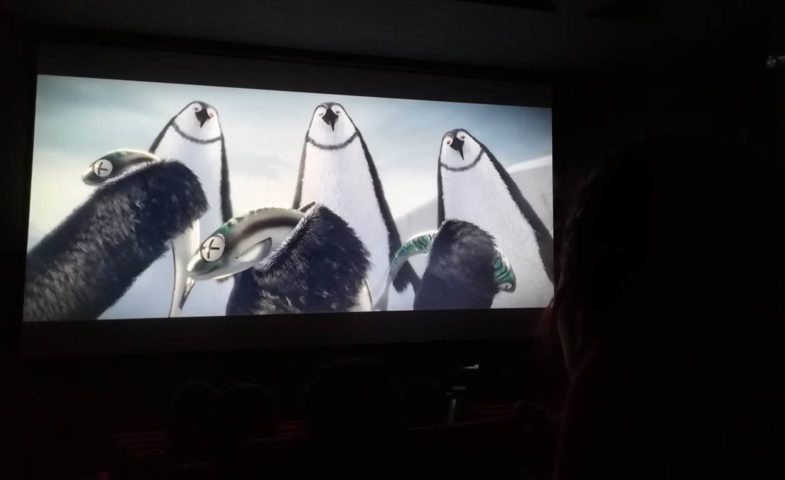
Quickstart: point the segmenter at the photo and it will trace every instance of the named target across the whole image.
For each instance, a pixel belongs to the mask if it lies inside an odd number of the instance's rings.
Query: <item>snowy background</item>
[[[315,106],[328,100],[342,103],[365,139],[379,173],[388,202],[405,240],[432,216],[435,229],[436,167],[442,134],[455,128],[464,128],[485,144],[508,169],[522,172],[514,179],[531,179],[522,191],[552,230],[552,180],[550,168],[552,150],[551,109],[262,90],[40,75],[38,79],[32,174],[28,250],[90,196],[93,189],[82,184],[81,175],[90,163],[105,153],[118,148],[147,149],[168,120],[194,99],[206,102],[217,108],[225,137],[235,215],[264,206],[291,206],[303,142]],[[143,301],[130,301],[133,311],[113,313],[115,318],[166,316],[166,312],[145,311]],[[162,278],[160,290],[171,291],[171,278]],[[525,170],[538,171],[537,175],[523,175]]]

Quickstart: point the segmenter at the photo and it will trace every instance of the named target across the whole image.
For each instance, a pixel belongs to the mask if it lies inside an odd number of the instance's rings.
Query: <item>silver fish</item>
[[[91,163],[90,167],[86,170],[82,177],[84,183],[92,186],[99,185],[113,179],[117,178],[132,168],[147,163],[161,161],[158,157],[150,153],[145,151],[126,149],[119,149],[108,153]]]
[[[252,211],[245,215],[231,219],[220,227],[202,243],[198,252],[188,261],[187,270],[190,277],[197,281],[227,277],[243,271],[259,263],[282,245],[305,215],[302,211],[292,209],[271,207]]]
[[[424,254],[429,254],[438,231],[431,231],[415,235],[405,242],[396,252],[393,256],[390,265],[390,270],[389,279],[395,278],[399,270],[412,256]],[[494,278],[498,291],[510,292],[514,292],[516,288],[516,277],[508,259],[498,247],[495,247],[495,255],[493,260],[494,272]]]

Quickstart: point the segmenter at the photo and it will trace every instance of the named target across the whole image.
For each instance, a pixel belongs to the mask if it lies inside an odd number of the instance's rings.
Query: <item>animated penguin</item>
[[[310,125],[305,137],[294,201],[294,209],[313,201],[323,205],[342,218],[356,232],[370,254],[370,267],[368,282],[374,301],[382,297],[386,300],[378,307],[386,310],[387,280],[390,259],[401,245],[400,236],[387,203],[376,167],[363,137],[342,105],[329,102],[317,106],[313,113]],[[401,293],[409,283],[416,290],[420,280],[408,262],[393,281],[394,290]]]
[[[211,280],[235,274],[235,285],[226,308],[226,315],[256,315],[278,313],[301,313],[359,311],[370,311],[372,306],[366,280],[369,263],[368,254],[360,240],[346,222],[325,206],[315,205],[305,211],[280,208],[262,208],[228,221],[206,239],[188,264],[188,274],[196,281]]]
[[[226,300],[231,290],[231,282],[224,282],[211,286],[209,295],[189,296],[193,283],[186,273],[187,262],[198,248],[203,230],[210,232],[232,217],[228,166],[225,141],[217,111],[212,105],[199,101],[192,101],[166,123],[148,150],[164,161],[177,160],[183,162],[196,176],[201,184],[208,203],[207,211],[184,232],[172,240],[171,260],[167,254],[139,277],[130,290],[144,293],[150,308],[160,309],[161,315],[168,310],[169,316],[187,315],[194,316],[223,315]],[[109,317],[121,316],[120,312],[131,308],[132,303],[138,303],[138,295],[131,294],[123,297],[103,315]],[[158,287],[162,278],[174,278],[174,288],[165,308],[158,292],[169,291]]]
[[[438,225],[450,219],[470,222],[492,235],[498,247],[506,254],[517,277],[517,288],[514,294],[497,296],[492,307],[499,308],[546,307],[553,294],[553,239],[543,222],[536,214],[506,170],[486,147],[464,129],[455,129],[443,135],[438,163]]]

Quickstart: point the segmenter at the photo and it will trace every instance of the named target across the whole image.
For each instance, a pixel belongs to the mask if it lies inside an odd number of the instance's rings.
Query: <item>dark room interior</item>
[[[0,2],[4,153],[3,198],[7,236],[0,253],[4,273],[1,343],[3,382],[0,422],[0,479],[298,478],[315,476],[568,479],[589,478],[782,478],[782,368],[777,366],[783,313],[781,212],[785,150],[785,15],[781,4],[738,0],[403,0],[398,2],[197,0],[114,2],[33,0]],[[236,91],[280,91],[338,95],[364,129],[363,147],[374,181],[379,180],[368,151],[374,152],[390,203],[411,194],[395,192],[394,182],[417,181],[385,170],[386,138],[404,130],[392,121],[376,133],[360,106],[348,108],[346,98],[406,99],[406,105],[440,105],[455,118],[479,103],[524,113],[547,111],[549,220],[531,222],[543,260],[542,231],[550,243],[547,301],[519,307],[490,308],[508,292],[498,280],[486,305],[474,308],[472,278],[441,280],[438,260],[449,222],[447,155],[458,151],[462,162],[473,138],[459,129],[445,133],[438,166],[438,233],[428,239],[429,264],[420,271],[413,261],[392,274],[396,248],[412,246],[396,208],[381,215],[398,223],[402,238],[391,242],[384,303],[409,271],[414,302],[403,311],[380,311],[370,272],[357,282],[373,303],[362,312],[292,306],[227,310],[227,316],[171,315],[99,318],[126,291],[133,275],[108,304],[30,320],[32,278],[44,303],[85,302],[79,284],[84,264],[62,267],[58,252],[85,238],[81,231],[63,240],[54,229],[33,249],[34,211],[67,200],[65,179],[50,173],[56,191],[36,199],[47,84],[44,76],[197,86]],[[342,110],[323,102],[291,161],[301,169],[294,210],[297,234],[326,212],[308,204],[306,157],[318,126],[334,134]],[[167,164],[140,167],[85,194],[86,205],[116,193],[122,181]],[[234,212],[220,221],[243,222],[240,196],[250,179],[233,174]],[[141,272],[175,242],[172,230],[151,255],[127,262]],[[495,265],[518,261],[498,236],[488,252]],[[62,98],[52,108],[61,127],[82,121],[67,115],[76,98]],[[264,301],[273,295],[249,275],[255,268],[234,274],[233,304],[242,281],[254,281]],[[132,225],[124,250],[143,250],[139,232]],[[246,109],[270,122],[285,122],[272,104],[268,112]],[[515,269],[518,292],[526,289],[530,266]],[[215,113],[203,104],[195,109],[200,129]],[[92,283],[111,292],[118,280],[114,273]],[[248,134],[255,149],[265,154],[264,135]],[[134,130],[135,125],[111,124],[95,132]],[[478,137],[477,143],[496,168],[503,168]],[[412,114],[412,125],[425,124],[434,115]],[[199,283],[181,306],[200,301]],[[160,201],[179,202],[176,190],[166,190]],[[106,150],[78,159],[86,168]],[[124,101],[147,109],[142,95]],[[229,162],[237,141],[227,135]],[[50,286],[60,267],[65,283]],[[225,107],[225,132],[234,126]],[[281,248],[296,245],[293,232]],[[104,99],[107,115],[118,106]],[[100,206],[86,213],[101,218]]]

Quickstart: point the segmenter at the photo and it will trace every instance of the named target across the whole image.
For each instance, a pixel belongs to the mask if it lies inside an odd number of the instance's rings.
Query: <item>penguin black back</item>
[[[225,222],[234,217],[233,212],[229,179],[228,164],[226,153],[225,142],[223,134],[221,136],[221,183],[220,187],[222,219]]]
[[[374,191],[377,199],[379,199],[379,206],[388,232],[389,250],[389,258],[392,258],[401,246],[401,242],[400,235],[391,213],[389,206],[386,201],[380,179],[369,151],[362,135],[358,132],[361,143],[373,182]],[[393,280],[393,285],[397,291],[401,291],[405,288],[407,284],[411,284],[415,291],[419,288],[420,283],[420,279],[408,261],[401,269],[397,276]]]
[[[509,192],[520,211],[533,230],[535,234],[543,263],[546,273],[549,279],[554,283],[554,261],[553,238],[543,222],[525,198],[516,184],[505,168],[501,164],[484,145],[480,143],[498,173],[507,187]]]
[[[148,150],[150,153],[154,153],[160,144],[165,135],[167,131],[172,125],[177,117],[185,111],[192,102],[185,106],[167,122],[164,126],[160,131],[156,137]]]

